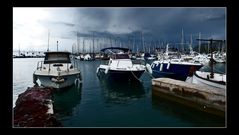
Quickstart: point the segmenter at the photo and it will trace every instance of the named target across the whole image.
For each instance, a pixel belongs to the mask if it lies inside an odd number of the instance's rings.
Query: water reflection
[[[69,88],[65,89],[62,89],[54,92],[53,99],[54,103],[53,104],[54,108],[54,112],[56,115],[71,116],[74,108],[75,107],[80,104],[81,96],[82,86],[81,82],[79,85],[74,85]]]
[[[103,96],[105,100],[106,103],[126,104],[127,103],[131,101],[132,101],[136,100],[145,96],[145,91],[143,85],[139,82],[115,82],[104,80],[100,80],[101,88],[103,92]]]
[[[169,97],[165,97],[164,94],[160,93],[162,94],[157,93],[157,94],[153,92],[152,95],[152,107],[155,109],[160,110],[163,115],[166,115],[177,118],[180,123],[180,121],[183,123],[193,121],[191,124],[196,127],[209,127],[207,126],[214,127],[224,127],[225,125],[225,118],[220,117],[203,112],[183,105],[169,99]]]

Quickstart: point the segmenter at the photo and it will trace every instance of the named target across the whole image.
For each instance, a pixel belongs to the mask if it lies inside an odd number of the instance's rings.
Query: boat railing
[[[43,66],[43,62],[45,61],[39,61],[37,64],[37,70],[42,70]]]

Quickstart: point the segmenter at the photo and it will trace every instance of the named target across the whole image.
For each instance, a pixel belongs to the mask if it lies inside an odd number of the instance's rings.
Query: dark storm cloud
[[[226,15],[225,14],[221,14],[221,12],[210,9],[201,8],[199,9],[189,9],[178,8],[174,9],[160,9],[158,10],[154,9],[154,11],[150,10],[146,12],[139,14],[141,15],[138,19],[137,17],[138,26],[139,24],[142,28],[146,28],[145,31],[148,31],[154,35],[158,37],[166,38],[170,40],[175,40],[180,39],[181,33],[181,29],[184,29],[184,32],[186,36],[192,34],[196,35],[194,34],[201,32],[203,36],[204,35],[209,35],[212,33],[218,33],[221,29],[225,30],[225,19],[222,17]]]
[[[184,34],[184,41],[189,43],[191,34],[194,40],[194,44],[198,43],[197,39],[200,31],[202,38],[206,38],[225,39],[225,23],[226,15],[225,8],[115,8],[111,8],[77,8],[75,14],[76,22],[65,22],[61,21],[55,24],[63,25],[72,28],[65,33],[63,33],[61,37],[65,39],[70,39],[76,41],[76,34],[81,40],[82,38],[91,40],[93,36],[93,32],[95,38],[103,38],[115,40],[119,39],[123,42],[128,43],[129,40],[133,41],[134,39],[138,43],[142,42],[140,38],[142,31],[144,38],[145,42],[149,43],[152,42],[162,42],[177,43],[181,42],[181,34],[183,28]]]
[[[80,8],[75,11],[79,14],[81,14],[82,15],[77,17],[77,21],[80,25],[79,27],[83,28],[87,28],[86,32],[87,31],[96,30],[106,30],[109,25],[111,19],[111,11],[109,9],[105,8]]]
[[[138,39],[141,31],[142,31],[146,41],[149,40],[159,40],[171,42],[180,42],[181,38],[182,28],[185,36],[185,40],[189,41],[191,33],[194,39],[198,38],[198,33],[200,32],[203,38],[215,37],[218,38],[225,39],[225,19],[226,17],[225,8],[81,8],[77,9],[77,13],[81,15],[77,17],[79,24],[77,29],[81,28],[82,30],[78,34],[78,36],[87,37],[92,37],[92,32],[93,30],[96,37],[112,37],[114,38],[119,37],[126,40],[131,36],[137,36]]]
[[[146,42],[156,41],[165,42],[172,42],[176,43],[181,42],[182,28],[184,32],[184,38],[186,42],[189,42],[191,33],[196,44],[195,39],[198,38],[198,33],[200,32],[203,38],[225,39],[226,35],[226,8],[158,8],[154,7],[146,8],[147,7],[140,8],[118,7],[85,7],[83,8],[57,8],[41,9],[42,13],[37,10],[38,15],[33,14],[33,16],[24,16],[28,13],[33,12],[28,7],[25,14],[18,14],[17,20],[15,21],[13,26],[15,39],[14,42],[16,49],[18,42],[28,42],[36,38],[40,41],[31,43],[46,42],[48,30],[50,33],[51,42],[59,38],[63,40],[64,45],[69,48],[72,43],[76,42],[76,36],[80,37],[84,37],[87,39],[91,39],[93,35],[97,38],[105,38],[108,43],[108,39],[119,39],[123,42],[127,42],[134,39],[140,43],[141,31]]]

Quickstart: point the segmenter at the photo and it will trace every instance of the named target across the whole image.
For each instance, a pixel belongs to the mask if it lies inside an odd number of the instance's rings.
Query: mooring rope
[[[154,79],[156,77],[152,77],[154,76],[146,70],[146,71],[150,77]]]
[[[140,82],[141,82],[143,81],[138,78],[137,77],[132,71],[131,69],[131,72],[136,79]]]

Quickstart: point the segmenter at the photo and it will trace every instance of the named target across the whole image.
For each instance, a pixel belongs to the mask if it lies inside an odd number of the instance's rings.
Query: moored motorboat
[[[103,77],[110,80],[127,81],[138,81],[141,76],[144,72],[145,70],[145,66],[140,64],[133,64],[127,53],[124,53],[129,51],[129,49],[125,48],[113,47],[109,47],[111,48],[106,48],[101,50],[101,51],[110,50],[111,54],[110,59],[108,65],[101,65],[98,67],[96,72],[99,77]],[[113,52],[113,50],[119,50],[122,52]]]
[[[44,61],[39,61],[37,65],[37,69],[34,71],[33,76],[33,82],[38,85],[41,84],[42,86],[49,87],[58,88],[56,89],[67,87],[73,85],[77,80],[78,84],[81,80],[81,75],[80,71],[71,64],[70,55],[70,53],[68,52],[60,52],[56,51],[58,52],[45,52],[45,56]],[[41,81],[39,82],[41,83],[37,83],[37,80]]]
[[[179,80],[185,81],[188,76],[189,75],[194,73],[192,72],[196,72],[195,71],[200,69],[203,65],[199,63],[187,62],[183,61],[180,59],[167,59],[169,60],[164,60],[154,61],[151,65],[152,72],[152,76],[156,78],[165,77],[166,77]]]

